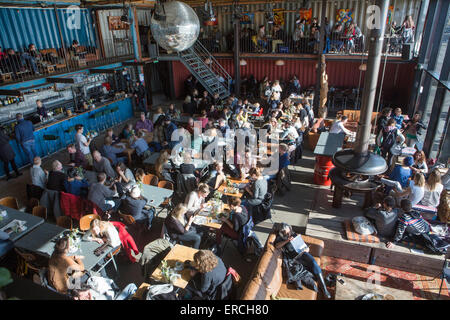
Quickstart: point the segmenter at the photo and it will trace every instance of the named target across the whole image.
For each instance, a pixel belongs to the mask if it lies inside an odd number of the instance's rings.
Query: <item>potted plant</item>
[[[163,279],[167,282],[171,281],[170,280],[170,268],[166,260],[162,260],[161,263],[161,273],[163,277]]]
[[[80,246],[80,239],[78,238],[79,230],[76,228],[75,228],[71,230],[68,236],[69,240],[69,252],[72,253],[73,253],[79,250]]]
[[[13,282],[10,271],[7,269],[3,267],[0,267],[0,296],[0,300],[5,300],[7,299],[6,295],[1,289],[3,287],[4,287]]]

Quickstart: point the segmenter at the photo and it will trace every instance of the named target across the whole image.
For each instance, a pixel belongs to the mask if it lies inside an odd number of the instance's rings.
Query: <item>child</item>
[[[403,117],[401,108],[397,108],[394,110],[394,114],[395,113],[393,117],[396,122],[396,126],[398,129],[402,129],[404,127],[403,120],[404,122],[404,117]]]

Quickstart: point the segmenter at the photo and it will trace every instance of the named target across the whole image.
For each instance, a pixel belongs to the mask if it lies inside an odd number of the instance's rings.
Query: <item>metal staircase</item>
[[[221,100],[226,99],[230,94],[230,89],[231,77],[225,70],[209,52],[199,41],[196,41],[193,46],[186,50],[178,52],[181,61],[191,73],[203,86],[211,95],[218,93]]]

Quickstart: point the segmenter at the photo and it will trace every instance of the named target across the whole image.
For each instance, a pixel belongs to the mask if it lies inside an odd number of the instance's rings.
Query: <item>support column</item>
[[[368,149],[371,131],[371,118],[374,104],[380,66],[383,44],[389,0],[378,0],[374,3],[379,9],[379,18],[375,15],[376,11],[374,12],[375,18],[375,22],[369,36],[369,50],[367,62],[367,70],[365,74],[364,85],[362,96],[362,102],[360,116],[357,131],[354,151],[358,154],[365,155],[369,153]]]
[[[234,60],[234,85],[236,97],[240,95],[240,86],[241,82],[240,73],[240,21],[241,20],[234,18],[233,22],[234,24],[234,56],[233,54]]]
[[[316,76],[316,83],[313,104],[313,109],[316,116],[318,115],[320,98],[321,81],[322,75],[322,61],[326,61],[322,58],[323,54],[325,41],[325,15],[327,2],[326,0],[322,0],[321,18],[320,25],[320,40],[319,44],[317,61]]]

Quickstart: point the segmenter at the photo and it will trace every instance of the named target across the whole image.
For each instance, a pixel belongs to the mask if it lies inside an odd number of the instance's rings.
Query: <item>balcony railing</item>
[[[36,51],[7,52],[0,58],[0,85],[25,81],[48,76],[76,71],[92,67],[110,64],[126,60],[134,57],[133,48],[132,44],[128,42],[118,43],[112,40],[103,40],[103,47],[81,46],[65,48],[49,48]]]
[[[269,36],[263,40],[258,40],[255,34],[242,34],[240,41],[240,53],[247,53],[274,54],[293,54],[318,54],[319,40],[315,38],[304,37],[294,40],[292,36],[287,36],[281,39],[273,38]],[[324,52],[328,54],[350,55],[353,54],[363,54],[367,53],[366,35],[361,35],[360,37],[348,38],[332,34],[326,39]],[[203,37],[198,40],[212,53],[231,53],[234,49],[234,43],[232,37],[227,37],[224,39],[218,39],[214,37]],[[390,55],[397,56],[401,55],[403,44],[400,36],[396,36],[390,37],[386,36],[384,40],[384,45],[383,52],[387,52]]]

